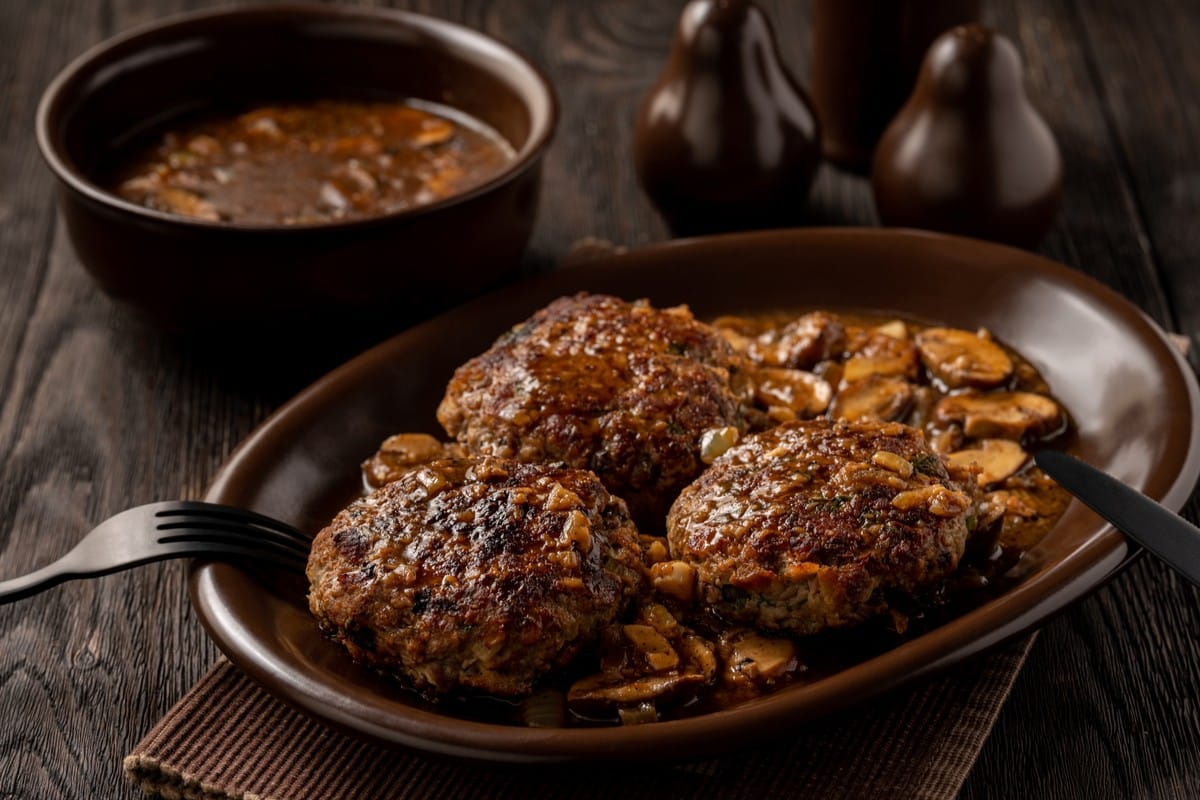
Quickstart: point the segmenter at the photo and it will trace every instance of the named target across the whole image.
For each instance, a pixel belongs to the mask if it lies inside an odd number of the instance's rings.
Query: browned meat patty
[[[677,499],[668,517],[668,538],[672,556],[696,567],[699,599],[726,618],[767,629],[803,634],[856,624],[886,610],[888,592],[915,593],[951,573],[961,557],[968,534],[968,518],[975,506],[970,482],[952,479],[941,459],[931,451],[920,431],[898,423],[810,421],[790,422],[748,438],[725,453]]]
[[[500,338],[491,349],[457,369],[438,411],[438,418],[450,435],[475,453],[509,457],[531,462],[563,462],[572,467],[592,470],[613,493],[625,499],[637,523],[648,530],[661,530],[665,513],[678,492],[702,471],[701,440],[706,430],[729,427],[744,433],[745,427],[738,391],[741,379],[739,356],[713,328],[695,320],[685,307],[657,310],[644,303],[628,303],[614,297],[584,294],[557,300]]]
[[[464,689],[499,695],[526,694],[547,671],[564,666],[622,612],[644,582],[637,533],[623,502],[613,497],[593,475],[579,470],[486,457],[439,459],[409,471],[342,511],[315,539],[308,566],[310,608],[324,631],[345,646],[354,660],[405,678],[416,688],[432,695]]]

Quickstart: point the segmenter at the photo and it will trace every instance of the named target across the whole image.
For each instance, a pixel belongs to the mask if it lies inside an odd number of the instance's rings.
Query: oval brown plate
[[[1177,510],[1185,502],[1200,472],[1199,394],[1191,370],[1149,319],[1119,296],[1078,272],[1022,251],[971,240],[905,231],[840,229],[769,232],[680,241],[611,257],[491,294],[389,340],[339,368],[284,406],[243,443],[216,479],[207,499],[256,509],[315,532],[359,489],[358,465],[388,434],[405,430],[438,431],[434,411],[454,367],[487,347],[499,334],[557,296],[583,289],[651,299],[657,305],[687,302],[702,319],[728,312],[810,307],[880,309],[968,328],[986,326],[1032,361],[1075,417],[1080,456]],[[1007,593],[893,649],[807,685],[796,686],[734,708],[693,718],[630,728],[530,729],[466,721],[416,707],[401,690],[351,663],[341,650],[321,636],[307,612],[304,585],[220,564],[197,563],[191,577],[192,598],[203,623],[228,657],[274,694],[317,718],[383,742],[448,754],[509,761],[697,756],[741,746],[935,672],[1037,625],[1111,577],[1133,553],[1125,538],[1075,502],[1056,528],[1018,567],[1023,580]]]

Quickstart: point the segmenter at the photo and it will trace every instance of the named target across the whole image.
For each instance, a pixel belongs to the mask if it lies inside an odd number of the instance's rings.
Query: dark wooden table
[[[0,575],[21,574],[60,555],[97,521],[130,505],[165,498],[198,496],[237,441],[320,369],[251,375],[232,373],[148,329],[100,293],[81,270],[54,213],[54,185],[33,144],[34,111],[41,91],[70,57],[119,30],[198,4],[178,0],[4,0],[0,12]],[[1013,39],[1026,58],[1028,87],[1062,144],[1068,176],[1062,219],[1041,250],[1113,286],[1166,328],[1194,337],[1200,330],[1200,6],[1189,0],[988,0],[986,18]],[[1067,798],[1192,797],[1200,795],[1200,593],[1152,560],[1143,559],[1108,586],[1046,626],[962,794],[971,799],[1024,795]],[[0,798],[134,797],[121,774],[121,757],[218,656],[188,605],[183,564],[172,563],[63,587],[0,611]],[[663,239],[667,232],[636,186],[629,154],[633,109],[658,72],[680,2],[528,0],[427,0],[402,5],[467,22],[515,45],[544,67],[560,91],[564,111],[560,133],[546,163],[544,205],[528,259],[531,272],[553,262],[578,238],[592,234],[632,246]],[[869,188],[862,179],[824,170],[815,191],[813,217],[840,224],[875,224]],[[800,0],[768,2],[790,64],[803,79],[809,72],[808,2]]]

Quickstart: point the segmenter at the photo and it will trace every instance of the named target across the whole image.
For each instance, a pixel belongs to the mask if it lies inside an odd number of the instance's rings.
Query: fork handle
[[[58,560],[28,574],[7,580],[0,580],[0,605],[26,598],[65,582],[81,579],[101,577],[156,562],[180,558],[209,557],[214,553],[211,547],[204,547],[195,551],[182,549],[171,552],[162,552],[113,562],[101,563],[88,568],[80,568],[80,551],[78,546]]]
[[[157,554],[152,556],[115,563],[110,563],[87,569],[78,569],[78,552],[73,550],[60,559],[28,574],[7,580],[0,580],[0,605],[23,599],[39,593],[62,583],[74,580],[99,577],[127,570],[153,562],[186,557],[192,555],[186,552]]]
[[[66,581],[88,576],[64,570],[57,561],[35,571],[19,577],[8,580],[0,581],[0,605],[26,598]]]

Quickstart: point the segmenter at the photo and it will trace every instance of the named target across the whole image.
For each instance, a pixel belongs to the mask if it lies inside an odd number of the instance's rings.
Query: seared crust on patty
[[[412,469],[346,508],[315,538],[308,566],[310,608],[324,631],[345,646],[356,661],[400,676],[429,695],[465,689],[500,695],[526,694],[544,673],[564,666],[623,611],[644,582],[637,534],[623,502],[613,496],[590,473],[558,466],[525,464],[505,459],[472,457],[436,460]]]
[[[888,592],[916,593],[954,571],[963,552],[974,502],[970,483],[953,480],[920,431],[898,423],[810,421],[790,422],[748,438],[716,460],[710,469],[682,492],[668,516],[668,538],[672,556],[696,567],[700,600],[725,618],[772,630],[803,634],[856,624],[886,610]]]
[[[742,360],[713,328],[695,320],[685,307],[657,310],[644,303],[628,303],[614,297],[582,294],[557,300],[500,338],[491,349],[456,370],[437,415],[447,432],[474,453],[516,458],[528,462],[558,462],[595,472],[608,489],[625,500],[638,524],[661,531],[662,519],[678,492],[704,469],[699,446],[705,430],[730,427],[745,432],[739,391]]]

